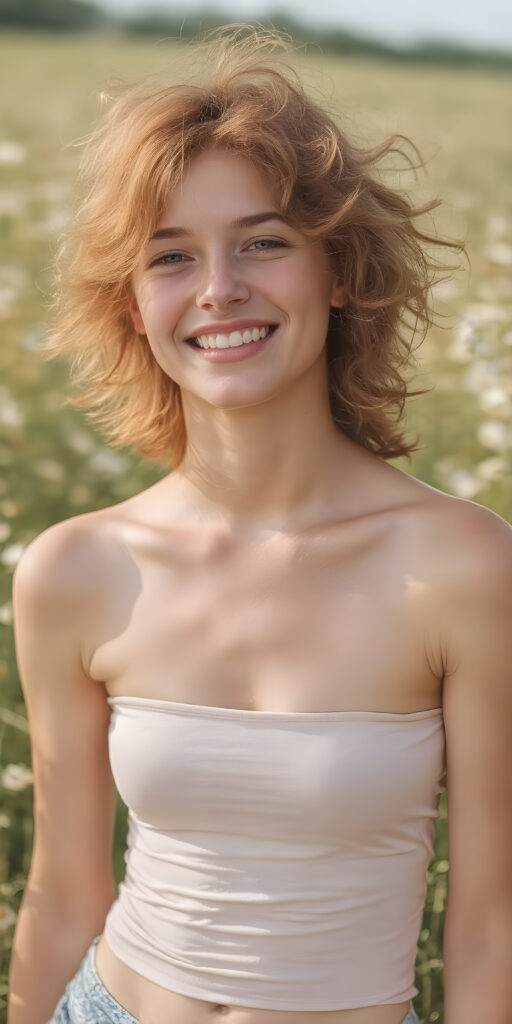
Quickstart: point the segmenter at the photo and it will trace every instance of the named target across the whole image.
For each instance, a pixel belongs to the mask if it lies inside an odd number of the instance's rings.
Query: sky
[[[152,9],[164,10],[174,14],[213,11],[226,15],[226,20],[248,20],[268,16],[277,12],[288,13],[306,25],[337,26],[397,44],[406,44],[424,38],[433,38],[482,47],[495,47],[512,51],[512,4],[505,0],[430,0],[426,3],[419,3],[414,0],[317,0],[312,5],[311,0],[216,0],[121,0],[100,0],[101,6],[113,12],[134,12]]]

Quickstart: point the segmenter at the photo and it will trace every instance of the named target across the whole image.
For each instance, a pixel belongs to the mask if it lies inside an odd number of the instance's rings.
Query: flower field
[[[79,411],[61,407],[68,388],[68,366],[42,361],[38,349],[49,324],[48,299],[55,242],[73,214],[75,175],[81,151],[77,143],[100,114],[99,93],[121,78],[129,82],[148,72],[170,67],[176,43],[166,40],[139,43],[115,36],[4,35],[0,37],[0,826],[0,1022],[5,1019],[7,976],[14,925],[29,866],[33,832],[30,740],[14,651],[11,586],[13,570],[25,546],[47,526],[80,513],[119,502],[153,483],[166,472],[131,452],[110,450]],[[397,156],[396,170],[385,170],[420,200],[439,195],[444,203],[429,219],[442,233],[465,241],[469,259],[432,290],[439,321],[418,349],[414,384],[433,388],[406,406],[408,432],[425,446],[409,462],[399,458],[395,464],[443,491],[484,504],[512,522],[512,151],[510,145],[512,92],[506,72],[387,63],[375,60],[327,58],[314,49],[299,62],[311,87],[340,112],[343,123],[362,141],[376,141],[395,131],[411,137],[427,162],[416,180]],[[416,966],[417,1008],[425,1023],[442,1022],[442,929],[449,867],[446,798],[443,792]],[[114,858],[116,880],[122,879],[126,809],[118,797]]]

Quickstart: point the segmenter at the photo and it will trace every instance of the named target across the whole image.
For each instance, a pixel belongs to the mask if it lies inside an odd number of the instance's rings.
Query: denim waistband
[[[98,975],[95,964],[96,947],[102,935],[98,935],[92,940],[76,974],[66,986],[65,990],[56,1007],[52,1018],[46,1024],[88,1024],[91,1020],[96,1024],[140,1024],[109,992]]]

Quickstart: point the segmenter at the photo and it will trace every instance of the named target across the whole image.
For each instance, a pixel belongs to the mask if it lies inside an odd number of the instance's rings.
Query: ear
[[[346,300],[346,290],[340,278],[336,277],[333,282],[331,297],[331,306],[338,308],[342,308],[345,304]]]
[[[128,309],[135,331],[140,334],[145,335],[146,331],[138,305],[135,297],[133,294],[129,301]]]

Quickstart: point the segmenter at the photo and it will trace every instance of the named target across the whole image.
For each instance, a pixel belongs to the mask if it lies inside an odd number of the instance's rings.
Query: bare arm
[[[443,698],[447,751],[447,792],[449,839],[449,891],[444,933],[445,1024],[480,1024],[487,1019],[495,1024],[509,1024],[512,1013],[512,529],[505,521],[480,505],[460,509],[458,524],[463,543],[454,539],[450,561],[452,577],[446,582],[444,616],[447,627],[448,666],[443,687]]]
[[[92,938],[102,930],[105,916],[115,896],[112,863],[115,790],[108,759],[108,728],[110,713],[103,686],[85,674],[81,654],[92,602],[101,590],[102,556],[88,525],[70,519],[46,530],[29,545],[17,566],[13,582],[14,626],[17,661],[29,719],[34,777],[34,843],[28,881],[16,925],[9,977],[8,1024],[45,1024],[80,963]]]

